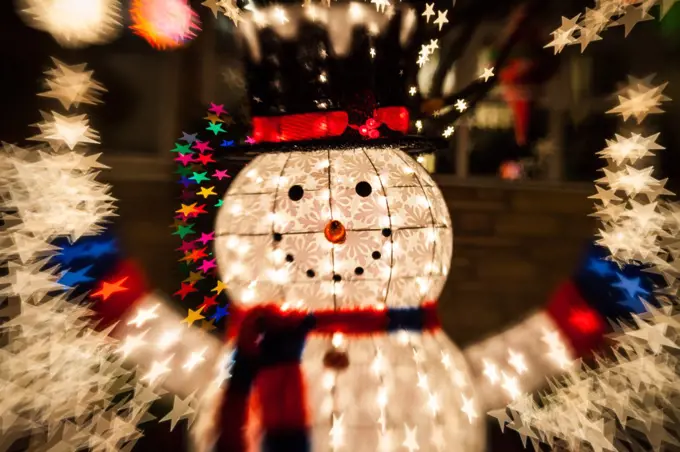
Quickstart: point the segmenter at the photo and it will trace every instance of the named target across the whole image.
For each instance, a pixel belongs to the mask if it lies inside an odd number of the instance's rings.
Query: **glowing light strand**
[[[599,0],[593,8],[586,8],[585,12],[570,19],[563,17],[561,26],[552,33],[553,40],[544,47],[554,49],[555,54],[560,53],[565,47],[573,45],[580,45],[582,54],[590,43],[601,40],[601,33],[613,27],[623,26],[626,38],[638,23],[654,19],[650,11],[654,6],[659,5],[660,20],[664,18],[670,9],[678,0]]]
[[[680,321],[678,297],[680,270],[680,206],[663,198],[669,192],[663,188],[663,182],[651,178],[651,166],[639,171],[631,164],[642,163],[651,150],[662,149],[656,142],[658,135],[646,136],[632,134],[628,137],[617,135],[600,154],[607,162],[606,175],[598,187],[596,213],[603,221],[599,243],[611,250],[611,257],[616,263],[647,265],[652,272],[663,276],[667,286],[658,287],[656,293],[657,308],[641,298],[646,312],[632,316],[633,324],[617,320],[611,356],[598,358],[594,369],[579,363],[570,366],[564,379],[551,382],[551,392],[541,396],[540,405],[529,394],[519,397],[505,409],[492,413],[501,424],[519,432],[524,442],[529,438],[536,448],[540,442],[572,450],[585,443],[595,450],[616,450],[620,440],[645,449],[660,450],[667,446],[677,446],[680,427],[670,414],[680,394],[680,369],[677,352],[680,348]],[[632,106],[620,99],[620,108],[614,109],[625,118],[629,108],[633,108],[642,118],[656,108],[656,101]],[[633,79],[629,89],[655,93],[648,98],[660,100],[662,89]],[[603,213],[613,207],[619,208],[619,214]]]

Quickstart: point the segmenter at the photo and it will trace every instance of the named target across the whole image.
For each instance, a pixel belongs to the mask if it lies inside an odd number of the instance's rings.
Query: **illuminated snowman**
[[[254,11],[240,28],[245,40],[254,139],[258,144],[250,148],[259,153],[232,181],[216,219],[215,250],[221,280],[226,284],[231,304],[228,351],[234,349],[223,394],[210,396],[193,433],[206,451],[217,434],[217,452],[260,450],[271,452],[477,451],[485,448],[484,413],[544,384],[545,377],[560,372],[576,354],[566,341],[574,331],[568,323],[573,286],[566,284],[556,300],[503,331],[459,351],[439,327],[435,308],[450,269],[454,239],[446,202],[427,171],[400,147],[409,119],[402,98],[408,91],[399,70],[417,23],[417,12],[404,6],[387,15],[364,4],[336,2],[329,8],[294,5],[269,7]],[[358,109],[346,100],[370,85],[376,101],[358,122],[352,115]],[[364,131],[380,122],[380,133],[402,132],[397,140],[367,141]],[[332,143],[304,141],[334,136]],[[258,147],[260,141],[280,144]]]
[[[439,189],[421,165],[395,146],[358,146],[354,148],[264,153],[255,158],[235,179],[228,190],[216,224],[216,256],[233,305],[245,311],[261,305],[275,304],[283,315],[293,312],[337,316],[336,330],[311,331],[305,341],[301,363],[305,385],[308,440],[313,451],[448,450],[477,450],[481,445],[482,430],[464,357],[439,328],[434,310],[449,270],[452,252],[452,229],[448,210]],[[393,326],[346,334],[362,316],[392,319]]]
[[[400,140],[376,142],[355,136],[341,145],[286,143],[287,148],[249,148],[260,153],[235,179],[224,197],[215,227],[215,255],[231,301],[227,344],[193,325],[203,308],[182,319],[161,294],[148,292],[137,267],[112,258],[96,262],[113,266],[90,296],[104,298],[98,305],[105,321],[119,325],[112,333],[125,340],[119,349],[146,372],[141,380],[162,386],[176,396],[173,410],[166,418],[174,427],[181,404],[198,395],[203,405],[181,413],[181,417],[199,414],[192,429],[196,450],[223,452],[298,452],[449,451],[474,452],[484,449],[484,413],[541,386],[546,377],[563,371],[572,359],[590,351],[604,333],[601,317],[583,300],[574,281],[563,282],[544,308],[460,352],[440,329],[435,308],[450,269],[453,235],[447,205],[430,175],[397,144]],[[408,119],[388,91],[379,92],[387,77],[400,78],[399,72],[384,62],[389,71],[376,76],[377,101],[364,124],[349,124],[349,114],[340,108],[325,110],[329,104],[344,106],[336,98],[314,104],[320,111],[284,115],[280,105],[297,100],[297,91],[284,100],[279,85],[305,77],[302,84],[321,83],[358,68],[337,57],[332,65],[323,63],[329,53],[314,40],[300,39],[297,46],[284,46],[265,29],[267,16],[282,37],[303,28],[315,35],[319,29],[298,25],[303,13],[286,17],[284,9],[274,7],[267,11],[256,11],[243,28],[249,40],[257,80],[272,88],[269,101],[252,109],[255,141],[286,141],[286,135],[308,138],[327,133],[337,138],[346,130],[378,129],[376,121],[397,132]],[[391,30],[392,39],[380,39],[377,54],[406,42],[415,15],[369,13],[366,5],[355,3],[318,12],[308,4],[304,14],[327,25],[335,56],[359,49],[368,63],[376,55],[372,40],[381,29]],[[304,46],[298,72],[290,71],[282,84],[273,69],[282,60],[269,53],[272,48],[287,49]],[[354,32],[344,20],[369,32],[356,48],[351,41]],[[265,31],[262,49],[255,41],[254,23]],[[592,271],[603,271],[599,260]],[[268,116],[275,103],[280,110]],[[342,16],[331,22],[333,11]],[[220,374],[212,378],[216,363]],[[377,74],[379,66],[366,73]]]

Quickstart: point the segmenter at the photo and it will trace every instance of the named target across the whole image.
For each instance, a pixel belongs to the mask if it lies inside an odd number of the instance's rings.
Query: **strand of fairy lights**
[[[661,308],[656,308],[641,300],[647,312],[633,316],[634,326],[618,321],[614,359],[599,359],[597,368],[589,369],[582,366],[568,366],[566,380],[553,383],[553,393],[544,396],[541,409],[530,396],[522,396],[509,405],[510,416],[504,410],[494,413],[500,422],[519,432],[525,442],[528,437],[535,445],[539,442],[564,445],[573,449],[583,442],[598,450],[615,450],[617,441],[626,441],[644,445],[648,443],[657,451],[666,443],[675,444],[666,429],[677,432],[680,428],[677,424],[665,422],[664,410],[670,410],[674,399],[680,396],[680,375],[677,357],[670,350],[680,350],[680,324],[677,313],[677,258],[680,253],[677,213],[680,209],[677,205],[666,202],[662,197],[670,193],[664,187],[665,182],[652,178],[652,165],[639,170],[634,166],[643,165],[651,150],[663,149],[656,142],[658,134],[649,136],[633,133],[628,137],[617,135],[599,155],[608,162],[604,178],[597,181],[598,193],[591,197],[597,200],[595,216],[601,217],[600,244],[609,248],[613,261],[623,264],[632,263],[650,265],[652,271],[664,276],[669,285],[659,289]],[[650,113],[658,113],[660,102],[670,100],[663,95],[663,85],[653,86],[650,80],[631,79],[619,98],[619,106],[609,111],[625,118],[635,117],[639,122]],[[592,411],[593,403],[614,411],[615,420],[603,410]],[[557,354],[555,361],[564,365],[563,355]],[[544,342],[553,340],[545,335]]]
[[[638,23],[655,19],[650,11],[658,4],[660,13],[659,18],[663,19],[671,8],[679,0],[598,0],[593,8],[589,8],[571,19],[562,16],[562,25],[552,33],[553,40],[544,47],[554,49],[555,54],[560,53],[565,47],[573,45],[580,45],[582,54],[591,42],[602,40],[601,33],[613,27],[622,26],[626,37]]]
[[[654,263],[649,259],[660,251],[659,240],[664,228],[664,218],[658,210],[657,197],[670,193],[664,189],[665,181],[655,179],[652,175],[654,169],[652,165],[637,170],[636,166],[644,165],[644,157],[652,155],[652,150],[664,148],[656,143],[657,134],[646,137],[633,132],[627,139],[617,135],[617,141],[608,141],[608,147],[599,153],[607,162],[608,167],[604,169],[605,176],[595,182],[600,186],[604,186],[604,191],[598,190],[598,194],[591,197],[600,201],[596,206],[596,214],[604,225],[599,232],[600,238],[599,243],[607,247],[613,258],[622,263],[634,261],[645,263]],[[662,88],[650,86],[647,81],[631,79],[630,84],[619,97],[620,105],[608,112],[619,113],[626,119],[628,114],[635,115],[639,122],[662,102],[670,100],[662,94]],[[647,100],[643,103],[630,101],[641,97]]]

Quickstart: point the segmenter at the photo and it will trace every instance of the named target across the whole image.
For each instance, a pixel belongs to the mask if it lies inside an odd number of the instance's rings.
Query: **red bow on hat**
[[[397,106],[381,107],[374,110],[373,117],[368,119],[364,125],[350,125],[348,113],[344,111],[322,112],[286,115],[275,117],[253,117],[253,139],[257,142],[280,142],[301,141],[342,136],[348,126],[354,129],[358,129],[361,135],[370,138],[379,138],[378,126],[384,124],[391,130],[405,134],[408,132],[409,122],[409,112],[405,107]]]

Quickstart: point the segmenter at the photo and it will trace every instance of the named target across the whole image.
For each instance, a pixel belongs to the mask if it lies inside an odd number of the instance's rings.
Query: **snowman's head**
[[[353,307],[416,306],[427,301],[434,301],[440,294],[448,272],[452,253],[452,230],[448,210],[439,189],[422,166],[396,147],[358,147],[344,150],[323,150],[265,153],[255,158],[234,180],[225,196],[216,224],[216,252],[222,280],[226,283],[231,300],[245,308],[262,303],[273,303],[296,309],[327,309]]]

